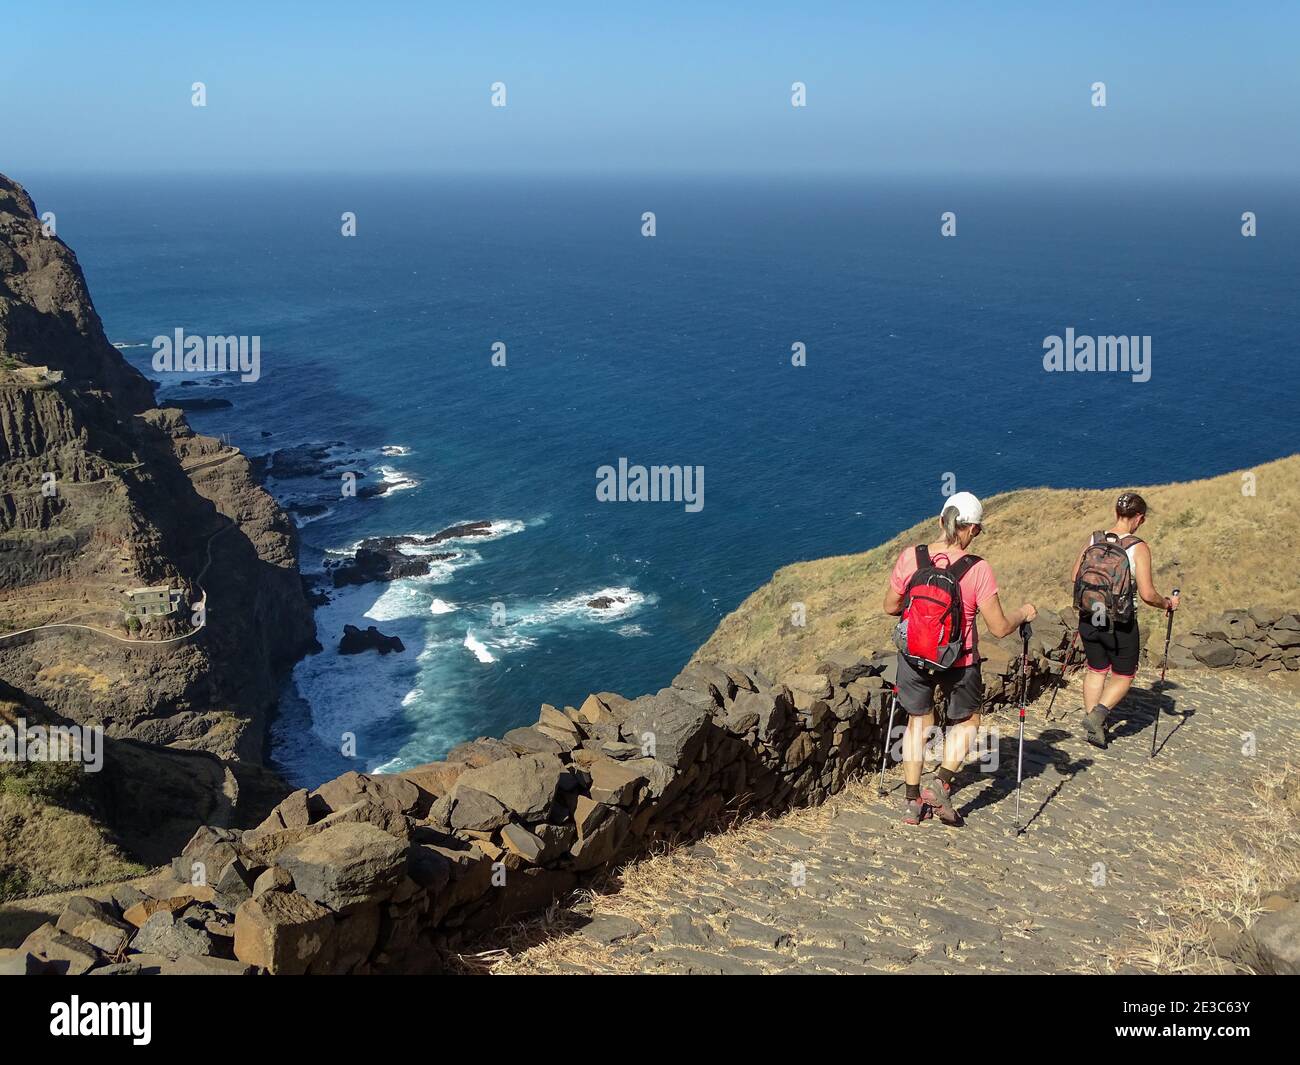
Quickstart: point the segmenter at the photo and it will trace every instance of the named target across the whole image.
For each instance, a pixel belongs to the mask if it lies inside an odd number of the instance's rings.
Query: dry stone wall
[[[1185,636],[1178,637],[1171,644],[1169,664],[1184,668],[1200,666],[1217,669],[1232,668],[1261,670],[1266,673],[1284,670],[1293,672],[1300,671],[1300,612],[1276,607],[1255,606],[1247,610],[1230,610],[1214,617]]]
[[[820,803],[878,764],[889,709],[895,655],[884,651],[871,658],[833,653],[811,673],[773,678],[730,663],[691,666],[660,692],[630,700],[611,693],[593,694],[579,708],[543,706],[535,724],[460,745],[441,761],[393,775],[346,774],[315,789],[291,793],[255,830],[201,828],[172,863],[171,875],[144,891],[122,886],[108,902],[74,898],[59,921],[34,931],[0,969],[25,972],[332,974],[438,970],[451,952],[513,916],[537,910],[654,845],[685,842],[744,818]],[[1295,613],[1257,609],[1232,612],[1194,636],[1198,643],[1253,640],[1261,650],[1233,647],[1259,661],[1293,662]],[[1031,641],[1030,698],[1065,670],[1074,635],[1070,618],[1042,610]],[[986,710],[1016,700],[1022,682],[1019,638],[983,641]]]

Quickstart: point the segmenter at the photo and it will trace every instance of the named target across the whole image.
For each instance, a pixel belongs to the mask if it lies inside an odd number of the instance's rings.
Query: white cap
[[[980,500],[969,492],[957,492],[946,499],[941,510],[941,514],[949,508],[954,506],[958,511],[958,524],[966,525],[971,524],[981,524],[983,520],[983,509]]]

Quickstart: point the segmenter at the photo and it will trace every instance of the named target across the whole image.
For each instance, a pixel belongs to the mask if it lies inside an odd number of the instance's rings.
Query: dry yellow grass
[[[7,780],[0,779],[0,901],[19,895],[37,895],[87,884],[116,881],[140,875],[145,867],[126,857],[102,825],[87,813],[59,806],[42,797],[34,798],[16,792]]]
[[[1184,631],[1222,609],[1260,604],[1298,606],[1300,597],[1289,563],[1300,554],[1300,458],[1300,453],[1244,471],[1199,481],[1155,486],[1124,486],[1100,490],[1030,488],[985,499],[986,525],[975,549],[990,561],[998,578],[1004,606],[1015,607],[1026,600],[1061,611],[1069,607],[1069,572],[1089,532],[1112,524],[1114,499],[1123,488],[1140,490],[1153,509],[1141,535],[1152,546],[1158,588],[1166,594],[1177,585],[1185,592],[1177,630]],[[883,614],[882,603],[891,566],[904,546],[937,538],[937,518],[916,525],[885,544],[862,553],[793,564],[783,568],[724,619],[693,659],[761,663],[766,673],[813,666],[819,655],[837,646],[863,652],[888,648],[893,621]],[[1160,629],[1155,612],[1143,607],[1145,638],[1150,639]],[[795,628],[790,621],[793,603],[804,603],[807,625]],[[1255,475],[1255,495],[1243,495],[1243,474]]]
[[[1124,965],[1161,973],[1198,973],[1233,970],[1219,956],[1215,946],[1216,932],[1249,927],[1264,910],[1262,900],[1271,892],[1300,882],[1300,819],[1290,812],[1281,795],[1281,780],[1296,770],[1288,769],[1285,773],[1252,782],[1249,811],[1242,808],[1242,799],[1234,799],[1233,812],[1242,822],[1238,832],[1206,842],[1185,866],[1189,871],[1174,893],[1163,902],[1163,918],[1132,941],[1114,945],[1109,952],[1112,971]]]
[[[0,762],[0,904],[10,899],[139,875],[144,868],[125,854],[104,821],[95,779],[76,763],[62,762],[12,763]],[[0,724],[12,726],[21,719],[45,723],[47,717],[8,701],[0,701]]]

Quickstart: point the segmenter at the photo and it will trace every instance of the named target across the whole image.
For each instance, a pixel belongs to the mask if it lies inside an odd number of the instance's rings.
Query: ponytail
[[[941,524],[946,544],[951,545],[957,542],[959,509],[950,505],[944,509],[941,515]]]

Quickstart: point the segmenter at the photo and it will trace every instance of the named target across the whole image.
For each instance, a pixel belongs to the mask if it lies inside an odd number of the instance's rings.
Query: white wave
[[[524,531],[527,526],[524,522],[511,519],[491,520],[488,534],[475,539],[492,540]]]
[[[296,525],[300,528],[314,522],[333,515],[335,512],[333,508],[326,508],[322,513],[310,515],[305,515],[298,513],[292,515]]]
[[[119,350],[121,350],[148,347],[152,344],[143,342],[139,343],[113,342],[112,346]]]
[[[330,547],[322,548],[323,553],[327,555],[338,556],[353,556],[364,541],[364,539],[358,539],[342,547]]]
[[[409,583],[417,585],[442,584],[451,580],[456,571],[480,563],[483,557],[476,552],[462,548],[456,550],[451,558],[441,559],[430,559],[428,572],[423,575],[404,578],[396,583]],[[331,559],[351,559],[363,540],[342,548],[324,548],[321,553]],[[399,551],[411,556],[419,556],[445,552],[441,545],[427,546],[399,545]],[[331,572],[336,566],[328,568]]]
[[[475,655],[479,662],[486,664],[496,662],[495,658],[485,644],[476,638],[471,630],[467,630],[463,645]]]
[[[391,457],[402,457],[411,455],[411,448],[403,445],[383,445],[379,450],[380,454]]]
[[[390,466],[381,465],[376,469],[382,479],[389,487],[384,496],[389,496],[396,492],[415,488],[419,486],[419,481]]]
[[[459,608],[454,604],[438,598],[434,598],[430,605],[430,612],[435,615],[454,612]]]
[[[602,625],[614,622],[626,622],[629,617],[644,606],[657,602],[657,598],[623,586],[602,588],[595,591],[548,602],[515,605],[507,610],[505,625],[488,624],[480,638],[468,633],[465,646],[470,647],[469,639],[497,656],[510,654],[535,647],[549,634],[592,624]],[[615,631],[624,636],[640,636],[649,635],[639,625],[624,623]],[[592,607],[587,604],[599,596],[612,600],[611,605],[604,608]]]
[[[395,546],[405,554],[415,556],[442,553],[454,547],[457,551],[465,551],[459,544],[490,542],[524,531],[527,527],[526,523],[513,519],[496,519],[489,521],[489,529],[485,533],[446,537],[435,543],[400,543]],[[399,537],[405,537],[415,540],[430,540],[446,529],[471,522],[456,522],[434,532],[416,532],[392,535]],[[347,555],[354,553],[363,541],[358,540],[345,547],[326,549],[328,553]],[[472,552],[464,552],[475,561],[481,560]]]
[[[397,550],[406,555],[417,557],[448,553],[451,549],[447,546],[451,541],[445,541],[435,544],[400,543],[395,545]]]
[[[593,621],[601,623],[624,619],[643,607],[657,602],[656,598],[637,591],[629,587],[621,586],[604,588],[539,605],[519,618],[518,624],[528,626],[543,625],[566,620]],[[612,601],[608,607],[593,607],[588,604],[598,599],[608,599]]]
[[[497,651],[511,652],[534,647],[538,644],[538,639],[506,628],[493,628],[489,641],[490,648]]]
[[[483,559],[475,552],[461,550],[450,559],[432,559],[429,570],[425,575],[409,579],[419,584],[443,584],[449,582],[458,570],[478,564]]]
[[[414,580],[403,579],[389,582],[366,612],[366,616],[377,621],[389,621],[406,618],[423,617],[426,613],[426,597]]]
[[[420,685],[417,651],[422,645],[428,602],[398,581],[379,590],[376,584],[333,589],[331,601],[317,608],[315,614],[318,636],[324,651],[304,657],[293,669],[293,685],[310,708],[312,733],[321,742],[336,750],[343,734],[368,728],[403,712],[403,704]],[[339,655],[336,651],[346,623],[362,627],[377,624],[385,634],[398,636],[406,646],[406,652],[381,655],[370,652],[357,655]]]
[[[512,519],[493,519],[488,522],[488,527],[486,531],[447,537],[434,544],[412,544],[400,545],[400,549],[407,553],[414,554],[437,552],[445,550],[447,545],[456,545],[463,542],[472,543],[491,542],[523,531],[528,527],[524,522]],[[427,539],[434,537],[438,533],[418,532],[407,535],[414,538]],[[457,521],[439,531],[473,523]]]

